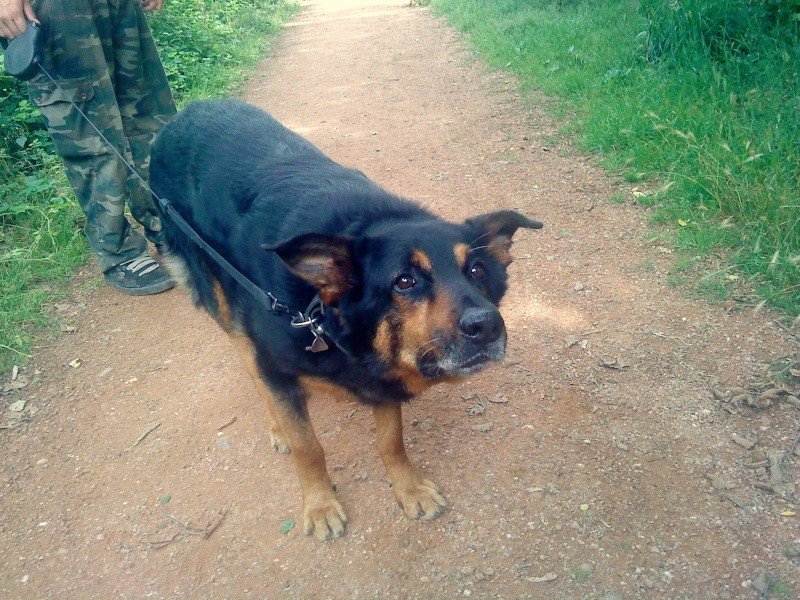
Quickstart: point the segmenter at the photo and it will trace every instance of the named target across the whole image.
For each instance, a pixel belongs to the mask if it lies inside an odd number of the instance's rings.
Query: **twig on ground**
[[[221,431],[228,427],[237,421],[237,416],[234,415],[234,416],[225,423],[219,427],[218,426],[218,431]]]
[[[159,422],[154,422],[147,426],[147,428],[132,445],[131,449],[137,446],[151,433],[162,424]]]
[[[200,537],[206,539],[212,535],[222,522],[227,514],[227,509],[220,510],[214,517],[210,519],[206,525],[199,525],[189,522],[185,523],[181,521],[169,512],[166,507],[162,507],[164,515],[176,525],[186,534]]]

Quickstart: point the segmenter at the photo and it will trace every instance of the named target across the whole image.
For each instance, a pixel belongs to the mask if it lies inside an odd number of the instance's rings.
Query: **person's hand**
[[[161,11],[163,7],[163,0],[140,0],[142,6],[145,12],[150,12],[155,10],[157,11]],[[1,3],[4,0],[0,0]]]
[[[10,40],[14,39],[23,33],[27,27],[27,21],[37,21],[35,14],[30,4],[30,0],[0,0],[0,36]],[[157,0],[161,4],[164,0]]]

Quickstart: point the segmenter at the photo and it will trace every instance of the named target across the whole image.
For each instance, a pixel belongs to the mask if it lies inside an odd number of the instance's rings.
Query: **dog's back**
[[[262,110],[237,100],[213,100],[190,104],[160,133],[152,152],[151,185],[156,195],[166,199],[218,252],[259,285],[278,293],[283,293],[288,273],[277,257],[265,253],[254,256],[252,252],[262,244],[273,244],[307,232],[356,235],[377,221],[395,218],[433,218],[426,211],[381,189],[360,172],[335,163],[308,141],[286,128]],[[209,271],[220,277],[225,277],[218,265],[176,227],[165,227],[165,241],[173,256],[182,259],[184,277],[199,304],[214,312],[215,299],[204,272]],[[308,301],[314,294],[309,286],[301,300]]]

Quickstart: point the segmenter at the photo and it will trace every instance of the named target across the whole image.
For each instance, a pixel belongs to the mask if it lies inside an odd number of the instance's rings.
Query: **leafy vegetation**
[[[603,164],[631,182],[645,182],[635,201],[655,207],[655,222],[664,224],[677,247],[694,256],[719,257],[729,266],[713,278],[704,273],[700,286],[713,297],[725,297],[736,282],[745,279],[764,299],[796,316],[800,311],[800,46],[800,0],[494,0],[433,0],[432,6],[468,35],[480,54],[493,65],[518,73],[525,88],[536,88],[551,96],[556,115],[570,115],[565,130],[585,149],[597,152]]]
[[[0,64],[0,371],[24,361],[30,352],[31,335],[38,329],[54,323],[48,307],[65,293],[66,283],[76,267],[87,260],[88,248],[82,233],[83,216],[66,181],[60,159],[54,153],[49,136],[42,126],[38,111],[27,99],[27,85],[6,75]],[[244,79],[247,69],[263,56],[271,36],[297,7],[289,0],[167,0],[164,12],[150,16],[150,23],[178,104],[183,105],[191,100],[225,95]]]

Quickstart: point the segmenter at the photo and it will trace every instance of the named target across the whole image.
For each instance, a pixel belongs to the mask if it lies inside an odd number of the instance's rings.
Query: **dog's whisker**
[[[433,345],[432,347],[428,349],[420,355],[418,360],[420,360],[428,353],[435,349],[435,348]]]
[[[418,351],[427,345],[435,343],[441,340],[441,339],[442,338],[438,337],[430,340],[424,343],[417,347],[416,351]]]
[[[484,238],[489,237],[491,234],[487,232],[479,236],[470,242],[469,246],[483,239]]]

